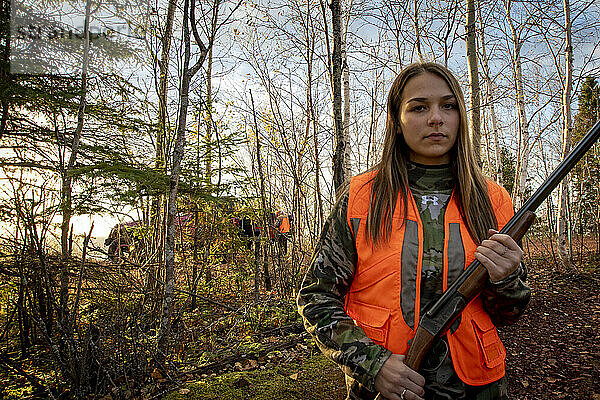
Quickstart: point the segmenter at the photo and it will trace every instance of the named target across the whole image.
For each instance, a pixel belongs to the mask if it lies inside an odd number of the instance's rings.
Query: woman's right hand
[[[375,389],[387,400],[423,400],[424,392],[423,388],[425,381],[424,377],[404,364],[405,355],[392,354],[386,361],[381,368],[375,379]]]

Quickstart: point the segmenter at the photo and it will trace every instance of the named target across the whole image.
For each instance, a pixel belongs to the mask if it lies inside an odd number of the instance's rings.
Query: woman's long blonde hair
[[[407,164],[410,152],[402,134],[400,123],[400,110],[403,91],[408,81],[414,77],[428,72],[436,75],[445,80],[457,100],[460,120],[456,142],[450,153],[450,164],[455,183],[455,195],[460,212],[474,241],[479,243],[488,237],[488,229],[498,227],[489,197],[485,178],[474,155],[472,143],[468,132],[467,115],[463,93],[457,80],[448,69],[438,64],[429,62],[410,64],[397,76],[388,94],[386,130],[381,160],[373,169],[377,172],[372,180],[372,188],[369,210],[366,221],[367,236],[376,244],[388,241],[392,228],[392,216],[400,193],[404,210],[402,219],[406,219],[408,188]]]

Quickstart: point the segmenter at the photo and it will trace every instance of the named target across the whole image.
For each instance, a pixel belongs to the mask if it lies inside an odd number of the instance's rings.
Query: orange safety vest
[[[366,239],[365,222],[368,211],[372,184],[370,180],[376,173],[370,172],[351,178],[347,219],[355,238],[358,260],[354,278],[345,300],[345,311],[365,332],[375,343],[383,346],[396,354],[406,354],[409,340],[413,337],[419,322],[420,304],[421,273],[423,253],[423,226],[412,195],[409,192],[406,223],[402,224],[402,199],[400,195],[394,212],[390,241],[376,248]],[[506,351],[488,314],[484,309],[482,299],[478,295],[465,309],[461,316],[459,326],[446,334],[455,371],[461,380],[469,385],[478,386],[493,382],[504,376]],[[473,260],[476,247],[459,212],[454,192],[447,206],[444,218],[443,291],[447,288]],[[500,229],[515,214],[507,191],[493,182],[487,181],[490,198]]]
[[[286,233],[290,232],[290,226],[289,217],[286,215],[287,216],[283,216],[279,229],[281,233]]]

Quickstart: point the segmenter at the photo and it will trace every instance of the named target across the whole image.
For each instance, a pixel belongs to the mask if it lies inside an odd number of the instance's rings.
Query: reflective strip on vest
[[[446,256],[448,261],[448,275],[445,281],[447,286],[449,286],[458,278],[465,268],[465,252],[460,231],[460,223],[449,223],[449,236]]]
[[[446,258],[448,261],[448,267],[446,270],[447,276],[444,282],[444,290],[454,282],[458,278],[465,268],[465,252],[460,229],[460,223],[450,223],[449,226],[448,241],[448,245],[446,248]],[[449,330],[451,334],[454,334],[458,327],[462,318],[460,314],[451,326]]]
[[[419,244],[418,241],[418,227],[417,222],[413,221],[407,220],[402,248],[401,259],[402,266],[401,271],[401,307],[404,320],[407,325],[414,330],[415,320],[415,311],[416,289],[417,275],[418,253]]]

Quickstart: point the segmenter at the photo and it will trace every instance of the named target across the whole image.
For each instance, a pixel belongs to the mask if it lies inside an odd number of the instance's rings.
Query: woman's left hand
[[[498,282],[505,278],[517,269],[522,259],[523,251],[509,235],[503,234],[499,234],[497,230],[489,229],[490,238],[484,241],[476,248],[475,256],[488,271],[491,282]]]

